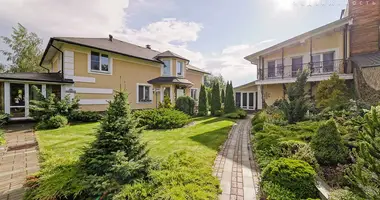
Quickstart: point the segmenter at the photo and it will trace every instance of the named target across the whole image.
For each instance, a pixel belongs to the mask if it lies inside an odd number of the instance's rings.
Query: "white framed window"
[[[193,100],[198,100],[198,89],[196,88],[191,88],[190,92],[191,98],[195,99]]]
[[[152,86],[147,84],[137,84],[137,103],[152,103],[153,94],[152,90]]]
[[[316,74],[321,73],[329,73],[334,71],[334,56],[335,52],[333,51],[329,52],[320,53],[312,55],[312,73]]]
[[[176,75],[179,76],[184,76],[184,63],[181,61],[177,61],[176,66]]]
[[[92,50],[90,54],[89,65],[89,69],[91,72],[104,73],[111,73],[111,60],[109,56],[109,55],[93,51]]]
[[[166,76],[170,76],[171,74],[171,60],[163,60],[162,73],[162,75]]]

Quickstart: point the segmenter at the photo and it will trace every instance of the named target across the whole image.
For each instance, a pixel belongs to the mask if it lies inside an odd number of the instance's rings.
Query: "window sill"
[[[111,72],[99,71],[94,70],[90,70],[89,73],[95,74],[106,75],[112,75],[112,73]]]
[[[153,101],[139,102],[138,100],[137,104],[152,104],[153,102]]]

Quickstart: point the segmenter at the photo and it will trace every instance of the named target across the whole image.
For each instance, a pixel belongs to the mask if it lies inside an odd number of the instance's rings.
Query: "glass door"
[[[240,92],[236,92],[235,95],[235,101],[236,107],[240,108],[241,106],[241,93]]]
[[[19,118],[27,116],[25,114],[25,86],[24,84],[10,83],[10,113],[12,118]]]
[[[249,101],[248,105],[249,103],[249,108],[247,109],[252,110],[254,109],[254,93],[249,93],[249,98],[248,103]]]
[[[302,62],[302,57],[297,57],[299,58],[292,58],[292,76],[295,77],[297,76],[298,71],[302,71],[303,70],[302,68],[303,60]]]
[[[248,94],[246,93],[242,93],[243,95],[242,103],[242,107],[243,109],[247,109],[247,102]]]

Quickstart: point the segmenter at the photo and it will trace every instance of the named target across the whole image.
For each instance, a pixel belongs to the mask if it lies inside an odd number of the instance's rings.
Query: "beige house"
[[[337,73],[341,78],[352,82],[353,76],[353,71],[348,60],[350,54],[349,33],[349,27],[353,22],[352,18],[343,16],[338,20],[300,35],[294,37],[290,39],[245,57],[245,59],[257,66],[258,70],[257,79],[254,83],[259,96],[256,108],[260,109],[265,105],[271,105],[278,99],[285,98],[286,89],[289,83],[295,82],[297,73],[301,70],[309,69],[310,75],[307,86],[310,94],[313,98],[315,96],[316,88],[320,81],[328,79],[332,73]],[[254,87],[251,83],[251,88]]]
[[[81,109],[95,111],[104,111],[112,98],[115,90],[127,91],[132,109],[156,108],[166,95],[174,102],[177,97],[185,95],[190,96],[196,100],[198,99],[200,88],[204,81],[204,76],[209,73],[189,64],[189,60],[170,51],[160,52],[153,50],[149,45],[142,47],[116,39],[111,36],[107,38],[85,38],[55,37],[50,39],[41,61],[41,66],[51,71],[47,73],[20,73],[12,74],[8,73],[0,74],[0,89],[2,93],[2,106],[5,112],[11,114],[15,120],[29,117],[29,100],[33,98],[31,86],[35,85],[41,89],[44,96],[53,93],[62,98],[67,95],[71,97],[78,96]]]

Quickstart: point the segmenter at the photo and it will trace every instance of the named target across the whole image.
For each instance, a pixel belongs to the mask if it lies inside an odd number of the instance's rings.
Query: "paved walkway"
[[[0,200],[19,200],[23,198],[24,192],[23,185],[25,182],[27,176],[33,174],[39,170],[38,156],[38,152],[37,145],[34,134],[32,130],[32,124],[14,124],[4,127],[5,131],[5,138],[7,142],[6,146],[0,146]]]
[[[253,158],[250,143],[250,118],[238,121],[231,131],[228,139],[222,147],[214,163],[214,174],[218,177],[221,182],[222,193],[219,198],[222,200],[253,200],[258,199],[259,189],[259,178],[258,167]]]

